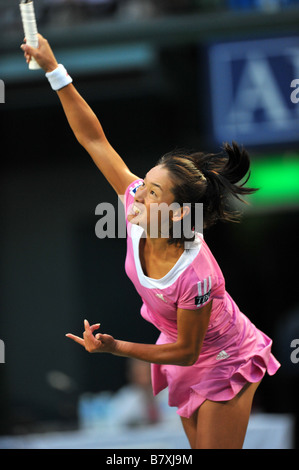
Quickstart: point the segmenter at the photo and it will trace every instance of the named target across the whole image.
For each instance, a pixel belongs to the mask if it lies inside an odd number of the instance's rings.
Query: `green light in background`
[[[257,192],[249,197],[248,201],[251,206],[275,206],[299,204],[299,154],[290,154],[286,155],[271,155],[256,157],[252,158],[251,165],[251,176],[248,185],[254,187],[261,188]]]

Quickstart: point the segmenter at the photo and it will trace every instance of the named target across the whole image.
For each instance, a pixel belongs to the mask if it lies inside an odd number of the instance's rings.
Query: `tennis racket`
[[[20,8],[23,26],[27,44],[33,47],[38,47],[38,35],[37,37],[38,32],[37,27],[34,6],[34,2],[31,0],[21,0],[20,4]],[[29,65],[29,69],[33,70],[40,69],[40,67],[36,61],[32,56]]]

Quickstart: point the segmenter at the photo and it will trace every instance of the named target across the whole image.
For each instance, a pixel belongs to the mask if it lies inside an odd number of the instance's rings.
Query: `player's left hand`
[[[89,325],[89,322],[86,320],[84,320],[84,330],[82,338],[77,336],[69,333],[65,335],[85,348],[88,352],[92,353],[101,352],[113,353],[115,349],[116,343],[115,339],[111,336],[106,334],[101,334],[99,333],[95,335],[92,333],[100,327],[100,324]]]

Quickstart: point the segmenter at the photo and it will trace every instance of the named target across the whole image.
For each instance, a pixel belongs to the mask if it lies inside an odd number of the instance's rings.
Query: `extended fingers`
[[[73,340],[79,344],[83,346],[85,346],[85,342],[84,339],[72,334],[69,333],[65,335],[67,337]]]
[[[91,352],[94,348],[94,345],[92,348],[91,346],[95,340],[98,340],[97,336],[99,335],[94,336],[93,333],[96,330],[100,327],[100,323],[95,324],[90,326],[89,322],[86,320],[84,320],[84,327],[85,329],[83,333],[83,338],[77,336],[70,333],[66,334],[65,336],[71,339],[76,342],[82,346],[87,350]]]
[[[90,326],[89,322],[86,320],[84,320],[84,322],[85,332],[89,332],[92,333],[96,330],[99,329],[100,325],[100,323],[95,324]]]

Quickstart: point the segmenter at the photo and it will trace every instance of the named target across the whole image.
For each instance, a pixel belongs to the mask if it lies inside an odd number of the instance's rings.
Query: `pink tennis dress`
[[[201,234],[197,233],[192,248],[186,249],[171,270],[162,279],[153,279],[144,275],[139,258],[139,244],[143,231],[142,227],[127,222],[127,252],[125,265],[126,273],[133,283],[143,302],[141,310],[142,317],[157,327],[160,332],[156,345],[175,342],[177,337],[177,308],[188,309],[199,309],[209,301],[213,300],[210,321],[199,357],[196,363],[189,366],[151,364],[153,394],[157,395],[161,390],[168,387],[170,406],[177,407],[177,413],[183,417],[188,417],[207,399],[215,401],[225,401],[233,398],[247,382],[259,382],[266,372],[271,376],[279,369],[280,365],[271,352],[272,340],[253,325],[241,311],[225,289],[225,280],[217,263]],[[125,214],[133,202],[136,190],[142,182],[140,178],[128,186],[125,195]]]

